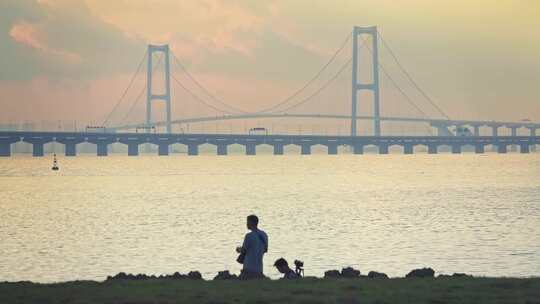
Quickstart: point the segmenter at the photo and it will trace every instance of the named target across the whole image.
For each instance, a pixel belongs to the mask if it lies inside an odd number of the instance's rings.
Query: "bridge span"
[[[148,133],[95,133],[73,132],[0,132],[0,156],[11,156],[11,144],[22,141],[32,145],[33,156],[44,156],[44,144],[55,142],[65,144],[65,156],[76,156],[78,143],[91,143],[97,145],[97,156],[104,156],[108,155],[108,146],[115,143],[121,143],[128,146],[128,155],[135,156],[139,154],[139,145],[144,144],[152,144],[158,146],[158,155],[168,155],[170,146],[177,143],[187,146],[188,155],[199,155],[199,145],[208,144],[217,146],[217,155],[228,155],[228,145],[236,144],[243,145],[247,155],[256,155],[256,146],[265,144],[272,146],[275,155],[284,154],[284,146],[289,145],[301,146],[301,154],[307,155],[311,153],[312,147],[316,145],[326,146],[329,154],[337,154],[339,145],[352,147],[353,154],[363,154],[365,146],[376,146],[380,154],[388,154],[390,146],[402,146],[405,154],[413,154],[415,146],[419,145],[426,146],[429,154],[437,154],[439,146],[447,146],[451,148],[452,153],[461,153],[464,146],[473,146],[476,153],[484,153],[486,145],[494,145],[499,153],[506,153],[509,145],[520,146],[520,153],[529,153],[534,146],[540,143],[540,136],[328,136],[306,135],[256,135],[234,134],[227,135],[221,134],[170,134]]]
[[[484,126],[492,129],[492,134],[496,136],[500,127],[505,127],[511,130],[513,136],[517,136],[517,129],[521,128],[525,128],[529,130],[531,136],[536,136],[536,129],[540,129],[540,123],[536,123],[527,121],[516,122],[506,121],[465,120],[430,119],[426,118],[388,117],[382,116],[378,118],[380,121],[399,122],[414,122],[427,123],[438,130],[438,135],[447,136],[454,135],[450,127],[457,127],[470,126],[473,130],[474,135],[479,136],[480,132],[479,128]],[[314,118],[327,119],[350,120],[350,115],[318,114],[299,114],[277,113],[247,113],[247,114],[212,116],[179,119],[168,122],[153,122],[148,125],[144,123],[126,125],[114,127],[108,127],[107,129],[112,131],[121,130],[127,130],[140,128],[157,127],[167,126],[171,124],[183,124],[207,122],[220,121],[249,119],[268,118]],[[373,120],[377,117],[371,116],[356,116],[357,120]]]

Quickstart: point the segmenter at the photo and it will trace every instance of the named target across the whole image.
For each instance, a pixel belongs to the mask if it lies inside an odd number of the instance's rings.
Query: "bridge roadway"
[[[365,146],[372,145],[377,146],[380,154],[388,154],[389,147],[396,145],[402,146],[405,154],[413,154],[414,146],[421,145],[427,147],[430,154],[436,154],[439,146],[450,146],[452,153],[461,153],[463,146],[468,145],[473,146],[476,153],[484,153],[486,144],[496,146],[499,153],[506,153],[509,145],[520,146],[520,153],[529,153],[533,145],[540,144],[540,136],[382,136],[378,137],[370,136],[327,136],[305,135],[271,135],[177,134],[143,133],[103,133],[69,132],[11,132],[5,131],[0,133],[0,156],[11,156],[11,144],[22,141],[32,144],[33,156],[44,156],[44,144],[55,142],[65,144],[65,156],[76,156],[76,144],[87,142],[97,145],[97,156],[106,156],[108,152],[108,145],[119,142],[128,146],[128,155],[135,156],[139,154],[139,145],[147,143],[157,145],[159,155],[168,155],[170,145],[177,143],[186,145],[188,149],[188,155],[198,155],[200,145],[208,143],[217,146],[217,155],[227,155],[228,145],[237,144],[245,146],[247,155],[256,155],[256,146],[264,144],[272,146],[274,154],[279,155],[284,154],[284,145],[300,145],[302,154],[311,154],[311,148],[315,145],[323,145],[327,147],[329,154],[337,154],[339,145],[346,145],[352,147],[355,154],[363,154]]]
[[[478,136],[480,127],[484,126],[492,128],[493,135],[497,135],[499,127],[506,127],[512,130],[512,134],[515,134],[518,128],[525,128],[529,129],[532,136],[536,136],[536,130],[540,128],[540,123],[536,123],[528,121],[515,122],[467,120],[448,120],[440,119],[418,118],[390,117],[380,117],[380,121],[401,122],[421,122],[428,123],[439,130],[439,135],[449,135],[447,128],[454,126],[471,126],[474,130],[474,134]],[[211,116],[173,120],[170,124],[182,124],[206,122],[232,120],[263,118],[310,118],[350,120],[352,116],[348,115],[311,114],[290,114],[284,113],[280,114],[270,113],[248,113],[250,114],[214,116]],[[108,128],[110,130],[125,130],[148,127],[145,124],[133,124]],[[357,116],[357,120],[373,120],[374,116]],[[151,126],[166,126],[167,122],[154,122]]]

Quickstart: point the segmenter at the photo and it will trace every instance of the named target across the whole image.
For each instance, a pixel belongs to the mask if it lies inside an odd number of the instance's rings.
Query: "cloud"
[[[144,51],[145,43],[136,37],[129,37],[112,25],[93,15],[84,2],[63,0],[18,1],[8,0],[0,4],[1,17],[0,26],[0,44],[4,59],[3,67],[0,73],[0,79],[29,79],[36,77],[45,76],[51,80],[64,78],[93,79],[107,73],[121,73],[128,70],[132,70]]]
[[[46,38],[44,34],[37,25],[29,23],[25,21],[19,21],[13,25],[9,32],[10,37],[12,37],[15,41],[23,44],[35,49],[51,55],[58,56],[65,60],[69,63],[80,63],[82,60],[81,56],[75,53],[60,49],[57,49],[47,44]]]

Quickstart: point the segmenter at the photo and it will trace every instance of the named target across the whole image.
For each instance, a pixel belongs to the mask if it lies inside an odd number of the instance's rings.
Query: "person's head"
[[[274,265],[280,273],[287,273],[290,269],[288,265],[288,262],[283,258],[279,258],[279,259],[275,261]]]
[[[257,216],[255,215],[249,215],[247,218],[247,228],[251,230],[257,229],[258,224],[259,220]]]

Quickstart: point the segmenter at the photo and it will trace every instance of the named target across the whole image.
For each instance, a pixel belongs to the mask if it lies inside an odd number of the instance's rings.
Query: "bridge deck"
[[[11,144],[22,141],[32,144],[34,156],[40,156],[44,155],[44,145],[51,142],[58,142],[65,145],[66,155],[71,156],[76,155],[76,145],[85,142],[96,144],[98,155],[107,155],[108,145],[115,143],[120,143],[128,145],[128,155],[138,155],[138,148],[140,144],[150,143],[158,146],[158,154],[167,155],[171,144],[179,143],[188,146],[188,154],[194,155],[198,154],[198,147],[206,143],[218,146],[218,154],[227,154],[227,146],[234,144],[244,145],[248,155],[256,153],[255,146],[265,144],[273,146],[275,154],[283,154],[283,147],[287,145],[296,145],[301,146],[302,154],[310,154],[312,145],[327,145],[329,154],[337,154],[337,146],[344,145],[353,147],[355,153],[362,154],[364,146],[370,145],[377,146],[381,154],[387,154],[390,146],[396,145],[403,146],[405,154],[412,154],[414,145],[423,145],[428,147],[429,153],[437,153],[438,146],[450,146],[453,153],[461,153],[462,146],[469,145],[475,147],[476,153],[483,153],[485,145],[493,145],[497,147],[499,153],[506,153],[508,145],[518,145],[522,153],[529,153],[530,147],[540,144],[540,136],[377,136],[354,136],[290,135],[261,135],[239,134],[172,134],[150,133],[97,133],[75,132],[0,132],[0,156],[11,156]]]

